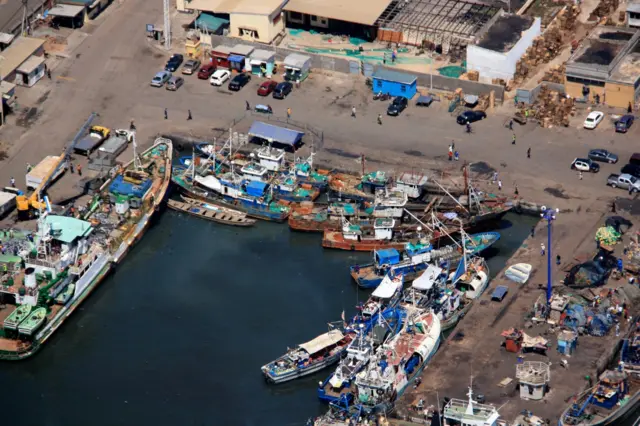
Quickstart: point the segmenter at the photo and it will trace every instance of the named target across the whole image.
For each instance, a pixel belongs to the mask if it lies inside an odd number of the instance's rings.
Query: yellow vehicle
[[[74,146],[74,152],[83,155],[88,156],[102,144],[109,136],[111,132],[108,128],[100,126],[92,126],[88,134],[77,142]]]

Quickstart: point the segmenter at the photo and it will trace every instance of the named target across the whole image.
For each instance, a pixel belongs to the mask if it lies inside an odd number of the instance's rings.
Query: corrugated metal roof
[[[270,15],[278,10],[285,4],[287,0],[191,0],[184,5],[188,9],[204,11],[216,13]]]
[[[209,13],[204,12],[195,20],[194,27],[211,32],[217,32],[221,27],[229,24],[229,20],[217,17]]]
[[[81,13],[85,10],[85,6],[64,4],[59,4],[48,10],[47,13],[50,16],[67,17],[71,17],[71,18],[75,17]]]
[[[271,61],[274,58],[275,54],[274,52],[262,49],[257,49],[253,51],[253,52],[250,56],[251,61],[252,60],[256,60],[260,61],[265,62]]]
[[[418,78],[414,75],[408,74],[391,70],[384,68],[380,67],[376,69],[372,76],[374,79],[378,79],[388,81],[400,83],[409,85],[414,83]]]
[[[23,74],[29,74],[42,64],[43,64],[45,60],[44,57],[36,56],[31,56],[17,68],[16,72],[17,71]]]
[[[13,34],[5,33],[0,32],[0,43],[5,44],[7,45],[11,43],[15,37]]]
[[[289,66],[289,67],[302,69],[305,63],[311,59],[309,56],[303,55],[297,53],[293,53],[284,58],[284,66]]]
[[[0,79],[5,77],[10,74],[35,52],[44,45],[45,41],[44,39],[21,36],[15,39],[9,47],[0,53]]]
[[[391,2],[391,0],[351,0],[347,1],[343,0],[291,0],[285,5],[284,10],[323,17],[366,25],[373,25]]]
[[[247,57],[256,49],[252,46],[242,44],[238,44],[231,48],[231,53],[244,56]]]

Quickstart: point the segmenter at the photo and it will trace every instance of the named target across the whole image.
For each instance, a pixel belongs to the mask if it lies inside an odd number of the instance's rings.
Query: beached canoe
[[[168,206],[172,209],[186,213],[204,219],[223,224],[235,226],[251,226],[255,224],[256,220],[247,217],[245,213],[227,208],[221,207],[185,197],[183,202],[171,199],[167,201]]]

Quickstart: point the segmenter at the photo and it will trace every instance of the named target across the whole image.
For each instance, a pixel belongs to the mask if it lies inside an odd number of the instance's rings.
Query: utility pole
[[[171,50],[171,28],[170,5],[170,0],[163,0],[164,24],[164,38],[165,36],[164,45],[166,50]],[[22,0],[25,1],[27,0]]]
[[[21,34],[22,36],[26,35],[25,32],[25,28],[28,28],[27,19],[27,14],[28,0],[22,0],[23,11],[23,15],[21,25]]]
[[[548,238],[547,245],[547,281],[546,298],[548,310],[546,315],[550,315],[550,307],[552,295],[552,252],[551,248],[552,242],[552,223],[556,218],[556,214],[559,213],[559,209],[546,208],[546,206],[542,206],[541,211],[542,209],[541,217],[547,221]]]

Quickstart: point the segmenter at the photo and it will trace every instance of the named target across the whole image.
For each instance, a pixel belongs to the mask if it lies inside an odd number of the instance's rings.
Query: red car
[[[267,96],[274,90],[277,85],[277,82],[271,80],[267,80],[260,85],[257,91],[257,94],[261,96]]]
[[[198,79],[208,79],[216,70],[216,64],[210,63],[206,64],[201,67],[197,74]]]

